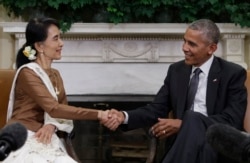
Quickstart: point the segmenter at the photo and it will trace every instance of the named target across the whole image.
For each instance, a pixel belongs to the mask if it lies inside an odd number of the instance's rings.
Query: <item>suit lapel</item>
[[[216,57],[215,57],[210,69],[208,76],[207,86],[206,103],[207,107],[207,111],[208,115],[210,115],[214,112],[214,108],[218,93],[217,94],[219,86],[221,79],[221,70],[220,66]]]
[[[182,117],[186,107],[186,99],[188,87],[188,84],[190,79],[190,75],[192,68],[192,66],[186,66],[180,71],[181,72],[176,74],[180,75],[178,77],[179,81],[178,79],[178,96],[176,96],[180,98],[178,98],[177,109],[177,117]]]

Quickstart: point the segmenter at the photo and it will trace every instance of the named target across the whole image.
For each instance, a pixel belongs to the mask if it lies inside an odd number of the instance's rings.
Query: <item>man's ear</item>
[[[43,47],[42,43],[38,42],[37,41],[34,45],[37,51],[41,53],[43,52]]]
[[[208,51],[209,55],[212,55],[217,49],[217,44],[213,44],[209,45],[209,50]]]

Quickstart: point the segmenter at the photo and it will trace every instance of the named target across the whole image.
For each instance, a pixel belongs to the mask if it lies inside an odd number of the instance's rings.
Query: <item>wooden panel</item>
[[[244,121],[244,128],[249,134],[250,132],[250,116],[249,118],[250,114],[250,101],[249,103],[250,99],[250,70],[248,70],[247,73],[247,79],[245,83],[245,87],[246,85],[248,95],[247,100],[248,102],[246,111]]]
[[[13,79],[15,72],[15,70],[1,69],[0,72],[0,91],[1,89],[0,98],[0,128],[1,128],[5,125],[6,121],[7,107],[8,107],[9,95]]]

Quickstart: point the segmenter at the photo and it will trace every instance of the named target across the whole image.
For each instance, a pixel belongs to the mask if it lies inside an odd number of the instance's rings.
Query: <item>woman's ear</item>
[[[43,47],[42,43],[36,42],[34,45],[36,50],[40,53],[44,52],[43,51]]]

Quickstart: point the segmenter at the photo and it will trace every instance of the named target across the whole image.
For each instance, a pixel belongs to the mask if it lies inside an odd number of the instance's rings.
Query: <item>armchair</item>
[[[159,145],[157,138],[156,138],[153,136],[151,136],[150,143],[150,150],[149,148],[150,152],[148,153],[150,153],[148,158],[147,159],[146,163],[153,163],[155,161],[156,157],[157,150]],[[245,114],[243,126],[246,131],[246,132],[250,133],[250,103],[248,102],[246,112]],[[250,93],[250,70],[247,70],[247,78],[245,82],[245,86],[246,86],[248,94],[248,98],[247,98],[249,102],[250,100],[250,95],[249,97]],[[170,112],[169,118],[170,117],[172,116]]]
[[[7,108],[8,106],[9,96],[12,84],[13,79],[15,74],[15,70],[5,69],[0,69],[0,88],[1,92],[0,97],[0,110],[1,114],[0,115],[0,128],[3,128],[6,123]],[[57,134],[64,144],[69,155],[78,162],[80,162],[74,150],[71,140],[73,136],[73,133],[69,134],[65,132],[57,132]]]

